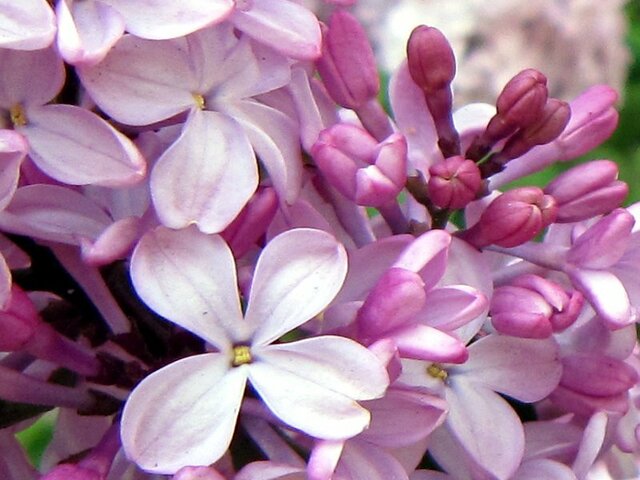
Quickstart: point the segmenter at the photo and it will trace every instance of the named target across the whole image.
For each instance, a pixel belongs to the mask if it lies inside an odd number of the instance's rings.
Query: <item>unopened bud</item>
[[[544,191],[555,198],[559,208],[556,222],[576,222],[607,213],[620,206],[628,193],[628,185],[624,182],[618,180],[618,168],[615,162],[607,160],[595,160],[574,167],[558,176],[545,187]]]
[[[459,233],[458,236],[478,248],[493,244],[507,248],[514,247],[532,239],[556,219],[557,207],[554,198],[546,194],[538,187],[522,187],[505,192],[492,201],[482,214],[478,222],[469,229]]]
[[[481,185],[481,177],[479,168],[473,161],[468,160],[461,156],[454,156],[446,159],[431,166],[429,170],[430,176],[427,187],[429,198],[433,204],[440,208],[453,209],[459,209],[464,207],[470,202],[475,199]]]
[[[346,197],[354,201],[359,205],[377,207],[394,200],[403,188],[406,181],[407,144],[403,136],[396,133],[379,143],[367,132],[358,126],[347,124],[338,124],[321,132],[317,141],[311,149],[311,153],[318,167],[330,184]]]
[[[346,11],[341,9],[335,11],[331,16],[328,27],[323,28],[323,40],[322,55],[316,62],[318,71],[330,95],[336,103],[346,108],[356,109],[378,95],[379,87],[379,78],[374,55],[365,31],[356,18]]]
[[[446,37],[437,28],[422,25],[415,28],[411,34],[407,46],[407,57],[410,75],[416,84],[426,92],[430,93],[444,89],[448,89],[456,73],[455,57],[452,49]]]

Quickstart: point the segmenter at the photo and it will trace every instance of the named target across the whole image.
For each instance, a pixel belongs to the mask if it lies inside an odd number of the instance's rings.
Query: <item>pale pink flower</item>
[[[45,48],[50,45],[54,38],[56,31],[55,16],[51,8],[46,0],[0,0],[0,48],[9,48],[21,50],[35,50]]]
[[[248,380],[266,405],[280,420],[314,437],[329,439],[344,439],[360,433],[369,424],[369,413],[354,401],[381,397],[388,383],[386,370],[375,354],[350,339],[323,336],[287,343],[273,342],[322,311],[338,291],[346,273],[346,255],[342,247],[327,233],[310,229],[291,230],[269,241],[258,261],[244,318],[240,308],[233,257],[229,248],[219,236],[207,236],[192,228],[175,232],[161,227],[143,237],[133,256],[131,269],[134,286],[144,301],[159,314],[203,338],[219,351],[185,358],[167,366],[145,378],[130,395],[123,413],[122,428],[123,445],[127,455],[145,470],[163,473],[174,472],[186,465],[209,465],[222,456],[231,440]],[[161,405],[160,410],[148,409],[153,404]]]

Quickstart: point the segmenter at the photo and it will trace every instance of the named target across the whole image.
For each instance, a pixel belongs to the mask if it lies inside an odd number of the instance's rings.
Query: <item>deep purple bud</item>
[[[322,55],[316,62],[318,71],[329,93],[335,102],[346,108],[356,109],[378,95],[379,87],[379,78],[374,55],[365,31],[356,18],[345,10],[340,9],[333,12],[330,18],[328,27],[323,28],[323,40]]]
[[[519,157],[537,145],[543,145],[549,143],[554,140],[562,133],[570,119],[571,114],[571,110],[568,103],[553,98],[548,99],[541,114],[536,122],[516,132],[507,142],[500,153],[492,161],[504,164],[509,160]]]
[[[495,143],[513,133],[518,129],[527,127],[537,121],[541,116],[548,97],[548,91],[546,85],[547,79],[543,74],[534,69],[527,69],[520,72],[509,81],[497,99],[497,113],[490,121],[482,135],[476,139],[467,151],[467,158],[478,160],[487,154]]]
[[[576,222],[607,213],[620,206],[628,193],[628,185],[624,182],[618,180],[618,168],[615,162],[607,160],[595,160],[574,167],[558,176],[545,187],[544,191],[555,198],[559,208],[556,222]]]
[[[355,125],[347,124],[338,124],[321,132],[320,136],[311,149],[311,153],[318,167],[330,184],[346,197],[360,205],[378,207],[393,201],[403,188],[406,181],[407,144],[403,136],[396,133],[379,143],[365,130]]]
[[[455,55],[446,37],[437,28],[421,25],[413,30],[407,43],[407,60],[410,74],[415,83],[427,93],[432,93],[444,89],[448,89],[456,73]]]
[[[470,202],[475,199],[480,188],[482,179],[478,166],[473,161],[468,160],[461,156],[454,156],[446,159],[431,166],[429,170],[430,176],[427,187],[429,198],[436,207],[451,209],[459,209],[464,207]]]
[[[508,248],[517,246],[532,239],[556,219],[557,211],[557,206],[553,197],[547,195],[538,187],[522,187],[505,192],[492,201],[482,214],[478,222],[468,230],[460,232],[459,236],[478,248],[493,244]]]

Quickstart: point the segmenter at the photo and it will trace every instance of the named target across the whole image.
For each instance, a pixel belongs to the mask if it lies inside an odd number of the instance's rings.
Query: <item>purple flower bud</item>
[[[379,78],[374,55],[366,34],[363,28],[355,17],[346,11],[341,9],[335,11],[331,16],[328,27],[323,28],[323,40],[322,55],[316,62],[318,71],[329,93],[336,103],[346,108],[355,109],[377,96],[380,87]]]
[[[410,74],[415,83],[427,93],[432,93],[444,89],[448,89],[455,75],[456,67],[454,53],[446,37],[437,28],[422,25],[415,28],[411,34],[407,46],[407,57]]]
[[[638,375],[632,367],[620,359],[593,353],[595,354],[576,354],[563,358],[563,372],[560,385],[582,394],[598,397],[606,397],[624,393],[634,386],[638,380]]]
[[[553,197],[544,194],[542,190],[536,187],[522,187],[505,192],[492,201],[482,214],[478,222],[468,230],[460,232],[459,236],[478,248],[493,244],[508,248],[514,247],[532,239],[556,219],[557,211],[557,206]]]
[[[543,74],[534,69],[527,69],[520,72],[509,81],[497,99],[497,113],[490,121],[484,133],[475,140],[467,152],[467,158],[478,160],[487,154],[495,143],[513,133],[518,129],[528,127],[537,121],[541,116],[548,97],[548,91],[546,85],[547,79]]]
[[[427,187],[430,200],[437,206],[441,208],[452,209],[459,209],[464,207],[470,202],[475,199],[480,188],[482,179],[478,166],[473,161],[468,160],[461,156],[454,156],[446,159],[433,165],[429,170],[430,176]]]
[[[519,157],[537,145],[543,145],[549,143],[554,140],[562,133],[570,119],[571,114],[571,110],[568,103],[553,98],[548,99],[541,114],[536,122],[516,132],[507,142],[500,153],[492,161],[503,164],[512,159]]]
[[[618,180],[618,167],[614,162],[607,160],[595,160],[572,168],[557,177],[545,187],[544,191],[555,198],[559,208],[556,222],[576,222],[607,213],[620,206],[629,191],[626,183]]]
[[[311,153],[318,167],[331,185],[346,197],[354,201],[359,205],[376,207],[381,206],[395,199],[406,183],[406,166],[407,144],[403,136],[395,133],[379,144],[368,132],[358,126],[347,124],[338,124],[321,132],[320,136],[311,149]]]
[[[547,338],[554,332],[562,331],[575,322],[581,310],[583,303],[583,296],[578,292],[574,292],[570,295],[559,285],[551,281],[536,275],[528,274],[517,277],[508,285],[496,288],[491,301],[491,313],[492,323],[497,330],[504,334],[528,338]]]

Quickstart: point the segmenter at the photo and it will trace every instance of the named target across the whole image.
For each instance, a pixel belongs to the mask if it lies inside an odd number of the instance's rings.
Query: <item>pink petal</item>
[[[575,287],[583,293],[586,298],[596,311],[599,317],[610,329],[614,330],[619,329],[632,324],[635,320],[632,314],[629,298],[624,286],[618,278],[610,272],[597,270],[585,270],[572,270],[569,275]]]
[[[251,345],[266,345],[309,320],[323,310],[335,296],[344,281],[347,269],[347,259],[345,250],[334,237],[324,231],[309,229],[293,229],[279,235],[268,243],[257,262],[245,317],[246,321],[256,329]]]
[[[43,107],[30,109],[27,112],[29,123],[18,130],[28,139],[31,150],[31,157],[38,167],[52,178],[71,185],[82,185],[91,184],[109,187],[120,187],[132,185],[140,181],[146,173],[146,162],[135,146],[129,139],[92,112],[72,105],[48,105]]]
[[[350,476],[350,478],[358,478],[359,474],[364,474],[362,478],[369,480],[401,480],[408,479],[407,473],[400,462],[396,459],[392,453],[374,444],[364,441],[355,441],[346,443],[344,450],[336,471],[336,476],[331,478],[341,478],[341,474]],[[352,471],[354,474],[350,475]]]
[[[468,357],[468,353],[465,345],[456,338],[446,333],[431,327],[419,324],[410,327],[404,328],[392,333],[390,336],[395,342],[402,357],[436,362],[457,363],[462,363],[466,361]]]
[[[252,196],[258,185],[258,172],[255,156],[241,126],[228,116],[215,112],[193,109],[180,137],[158,160],[151,174],[150,188],[157,214],[163,224],[172,228],[183,228],[193,223],[204,233],[220,232],[232,222]]]
[[[111,225],[94,241],[88,239],[81,241],[82,257],[87,264],[95,266],[103,266],[125,257],[133,247],[133,245],[138,238],[140,227],[140,219],[137,217],[129,217],[119,220]]]
[[[51,44],[56,32],[55,17],[51,8],[45,0],[0,0],[0,47],[21,50],[35,50],[44,48]]]
[[[466,324],[471,320],[477,317],[487,308],[488,302],[485,296],[473,288],[463,285],[443,287],[436,288],[428,292],[425,301],[425,307],[418,317],[420,322],[439,329],[450,331],[458,328]]]
[[[462,375],[475,385],[479,385],[513,397],[524,402],[538,401],[548,395],[558,384],[562,371],[557,344],[553,339],[538,340],[534,339],[525,339],[494,334],[484,337],[469,346],[469,358],[468,362],[456,368],[456,376]]]
[[[274,367],[306,379],[322,387],[356,400],[364,400],[380,397],[384,392],[389,382],[385,367],[372,352],[354,341],[343,337],[331,336],[321,336],[294,342],[272,345],[254,350],[255,359],[265,362]]]
[[[0,49],[0,63],[2,67],[2,77],[0,77],[0,106],[7,109],[21,103],[23,106],[40,105],[47,103],[59,92],[63,85],[65,79],[64,64],[52,47],[45,50],[27,51]],[[0,5],[0,13],[3,9]]]
[[[425,233],[416,238],[409,247],[405,250],[394,264],[394,267],[400,267],[421,274],[425,283],[425,290],[430,290],[440,279],[444,273],[447,264],[448,252],[451,241],[451,236],[443,230],[434,230]]]
[[[18,133],[11,130],[0,130],[0,210],[4,209],[10,202],[17,188],[22,162],[28,150],[28,145],[23,136]]]
[[[229,336],[235,325],[242,321],[237,289],[235,266],[230,249],[219,236],[207,236],[192,228],[175,231],[160,227],[145,234],[134,251],[131,262],[131,275],[134,287],[144,302],[160,315],[200,336],[221,349],[228,348],[231,342]]]
[[[167,41],[153,41],[145,40],[126,34],[111,50],[102,62],[94,66],[80,66],[77,70],[83,84],[94,101],[110,116],[120,122],[131,125],[145,125],[166,119],[191,108],[197,104],[193,96],[196,92],[197,82],[189,63],[186,41],[182,39]]]
[[[320,55],[321,33],[317,18],[307,9],[289,0],[281,0],[277,2],[270,0],[252,0],[250,9],[244,11],[237,8],[231,19],[234,25],[244,33],[287,56],[303,60],[314,60]]]
[[[604,444],[608,421],[608,415],[603,410],[594,414],[589,420],[585,428],[583,437],[578,452],[572,466],[577,478],[582,479],[586,477],[602,448],[606,448]]]
[[[271,107],[249,100],[235,102],[233,105],[221,105],[220,110],[229,115],[242,124],[250,141],[262,163],[267,170],[274,187],[282,199],[291,204],[296,200],[302,184],[302,166],[297,127],[295,123],[290,117]]]
[[[445,423],[447,429],[471,458],[481,467],[495,477],[505,479],[510,478],[520,464],[524,450],[524,434],[521,421],[505,400],[490,390],[474,387],[468,382],[457,379],[447,391],[446,399],[450,407],[449,414]],[[430,446],[435,459],[448,470],[448,462],[460,461],[450,457],[440,448],[436,438]],[[447,463],[441,462],[447,457]]]
[[[519,480],[575,480],[583,477],[577,477],[571,468],[559,462],[545,459],[538,459],[524,462],[521,467],[517,470],[515,478]]]
[[[110,6],[98,0],[92,1],[60,0],[56,8],[58,24],[57,46],[61,55],[68,63],[75,64],[95,65],[103,59],[111,48],[122,36],[124,32],[124,21],[121,15]]]
[[[13,200],[2,214],[3,229],[19,234],[32,236],[36,238],[77,245],[80,237],[95,238],[113,221],[106,214],[103,209],[82,194],[68,188],[52,185],[37,184],[19,188],[15,194]]]
[[[174,473],[182,467],[208,465],[214,462],[224,454],[230,444],[245,387],[247,369],[243,368],[230,369],[230,361],[226,355],[213,353],[188,357],[168,365],[145,378],[131,393],[123,410],[121,432],[123,447],[128,457],[144,470],[157,473]]]
[[[357,404],[353,399],[313,382],[313,377],[307,379],[296,374],[265,362],[255,362],[249,366],[249,380],[263,401],[276,416],[289,425],[317,438],[338,440],[355,436],[368,426],[370,418],[369,412]]]
[[[131,33],[142,38],[157,40],[176,38],[195,31],[211,24],[222,21],[232,12],[234,5],[233,0],[182,0],[178,3],[164,0],[138,0],[134,2],[130,0],[108,0],[111,5],[121,13],[125,20],[127,29]]]

